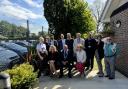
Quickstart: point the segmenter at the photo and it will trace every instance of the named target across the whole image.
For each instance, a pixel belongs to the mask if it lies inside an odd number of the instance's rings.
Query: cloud
[[[43,18],[43,15],[40,14],[38,15],[32,12],[32,11],[18,5],[19,4],[13,3],[12,3],[8,0],[4,0],[0,2],[0,9],[1,15],[3,13],[4,14],[8,16],[8,15],[11,16],[15,17],[19,19],[26,19],[24,20],[29,19],[36,19]]]
[[[39,8],[42,7],[42,3],[40,4],[37,3],[31,0],[22,0],[25,2],[30,6]]]

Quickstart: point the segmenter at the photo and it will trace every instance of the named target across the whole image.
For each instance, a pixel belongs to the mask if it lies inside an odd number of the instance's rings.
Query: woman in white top
[[[39,42],[36,47],[37,53],[37,57],[39,70],[38,77],[42,76],[41,75],[41,72],[44,71],[46,72],[47,67],[48,69],[48,65],[47,60],[48,62],[47,58],[48,52],[47,54],[46,45],[44,43],[44,39],[45,38],[41,37],[39,38]]]
[[[76,55],[77,61],[76,65],[76,69],[80,72],[80,75],[83,75],[84,73],[85,64],[86,60],[86,53],[83,49],[83,48],[82,44],[78,44],[77,46]]]

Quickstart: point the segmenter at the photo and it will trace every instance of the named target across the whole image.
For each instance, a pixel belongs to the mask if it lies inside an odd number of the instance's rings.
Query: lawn
[[[97,61],[96,63],[96,58],[94,58],[94,66],[93,70],[98,70]],[[103,70],[105,66],[104,62],[104,59],[102,59],[102,60]]]

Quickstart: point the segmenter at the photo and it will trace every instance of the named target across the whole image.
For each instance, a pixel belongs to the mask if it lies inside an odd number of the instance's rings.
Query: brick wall
[[[111,25],[111,29],[115,31],[115,34],[114,39],[119,45],[120,51],[119,56],[116,61],[116,68],[122,73],[128,77],[128,8],[126,9],[125,7],[125,10],[123,10],[118,13],[117,13],[111,17],[111,23],[110,21]],[[121,21],[121,25],[118,29],[118,27],[116,27],[116,23],[117,21]]]

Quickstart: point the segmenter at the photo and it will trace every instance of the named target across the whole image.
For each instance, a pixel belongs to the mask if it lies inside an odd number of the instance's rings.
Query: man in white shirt
[[[79,33],[76,34],[76,39],[74,40],[73,47],[74,53],[76,53],[76,49],[78,44],[82,44],[80,45],[84,46],[84,40],[85,39],[81,38],[81,34]]]
[[[50,45],[54,45],[54,46],[58,47],[58,42],[54,39],[54,35],[52,35],[50,39]]]

